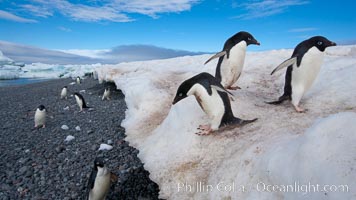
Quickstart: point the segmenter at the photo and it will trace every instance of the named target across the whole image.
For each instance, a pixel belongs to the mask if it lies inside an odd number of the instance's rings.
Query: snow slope
[[[205,71],[214,74],[216,60],[205,66],[203,64],[211,55],[181,57],[172,59],[107,65],[96,69],[99,81],[114,81],[119,89],[124,92],[128,108],[125,121],[121,125],[126,128],[127,139],[132,145],[140,150],[139,156],[145,164],[145,168],[151,173],[150,178],[159,184],[161,191],[159,197],[173,199],[328,199],[351,199],[356,197],[355,171],[356,161],[356,86],[354,76],[356,72],[356,46],[341,46],[328,49],[317,81],[301,101],[301,105],[309,110],[304,114],[296,113],[290,103],[285,103],[279,106],[265,104],[264,101],[274,100],[281,94],[284,82],[284,72],[279,72],[272,76],[268,75],[278,64],[290,57],[292,50],[277,50],[262,52],[251,52],[247,54],[244,70],[238,84],[242,89],[234,92],[235,99],[232,103],[232,109],[236,116],[244,119],[259,118],[256,123],[203,137],[194,134],[199,124],[207,123],[207,118],[192,96],[172,106],[171,104],[177,88],[182,81],[198,73]],[[318,184],[325,187],[310,191],[310,187]],[[282,186],[290,186],[288,191],[281,191]],[[342,190],[340,185],[347,186],[348,192]],[[270,191],[276,188],[280,191]]]

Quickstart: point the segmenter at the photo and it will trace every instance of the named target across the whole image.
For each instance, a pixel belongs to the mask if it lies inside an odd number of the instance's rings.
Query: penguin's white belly
[[[63,98],[67,96],[67,90],[66,89],[62,89],[61,94],[61,98]]]
[[[222,84],[225,88],[231,86],[237,81],[241,74],[243,67],[245,58],[246,50],[246,43],[243,41],[236,45],[230,50],[230,54],[228,59],[227,60],[227,55],[225,55],[222,63],[220,68],[221,72]]]
[[[108,99],[110,95],[110,91],[105,90],[103,95],[102,100],[106,99],[104,98]]]
[[[216,90],[216,89],[212,88],[212,95],[210,96],[207,91],[203,86],[199,84],[195,84],[188,92],[187,94],[190,95],[195,95],[196,99],[205,113],[206,113],[211,120],[211,128],[216,131],[219,127],[225,110],[224,104],[220,96]]]
[[[310,88],[317,76],[320,70],[323,60],[323,52],[319,51],[316,47],[313,47],[303,56],[302,61],[299,67],[296,66],[296,63],[293,67],[292,74],[292,80],[291,84],[292,88],[292,99],[299,102],[299,101],[307,90]]]
[[[90,191],[89,196],[89,200],[104,200],[107,194],[110,187],[110,173],[108,173],[104,175],[100,175],[98,174],[95,180],[94,188]]]
[[[79,97],[75,96],[76,101],[79,107],[82,109],[83,105],[83,102]]]
[[[37,110],[35,113],[35,117],[34,121],[35,119],[35,124],[38,125],[44,125],[46,120],[46,112],[44,111]]]

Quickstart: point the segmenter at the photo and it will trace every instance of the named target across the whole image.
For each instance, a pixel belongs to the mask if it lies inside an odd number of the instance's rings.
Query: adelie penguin
[[[74,96],[78,105],[80,109],[80,112],[83,111],[84,108],[91,108],[87,106],[83,96],[80,94],[76,92],[75,94],[74,92]]]
[[[67,86],[64,86],[61,91],[61,96],[60,94],[61,98],[61,99],[65,99],[63,98],[67,99]]]
[[[232,128],[237,126],[241,126],[255,121],[258,119],[248,120],[244,120],[237,118],[233,115],[229,98],[232,94],[226,90],[216,78],[208,73],[201,73],[183,82],[179,87],[173,102],[173,105],[190,95],[194,95],[197,101],[204,112],[208,115],[211,120],[211,123],[207,125],[200,125],[198,129],[199,129],[198,135],[205,135],[210,134],[220,128],[226,127]]]
[[[111,172],[104,166],[104,162],[102,158],[96,158],[94,162],[94,166],[90,175],[90,177],[88,183],[88,200],[105,200],[110,188],[110,182]]]
[[[247,32],[242,31],[237,33],[228,39],[225,43],[222,51],[216,54],[206,61],[205,64],[216,58],[219,58],[216,69],[215,77],[220,81],[224,88],[234,90],[241,88],[237,86],[233,86],[237,81],[241,75],[245,59],[246,51],[247,46],[251,44],[260,45],[260,44],[251,34]]]
[[[76,78],[76,82],[77,84],[81,84],[81,79],[78,75]]]
[[[35,122],[35,126],[33,127],[37,128],[43,126],[41,127],[45,128],[46,116],[46,109],[44,105],[39,105],[35,112],[34,121]]]
[[[110,100],[110,98],[111,92],[109,86],[107,89],[106,87],[102,97],[102,100],[106,100],[104,99]]]
[[[266,103],[273,104],[279,104],[286,100],[291,100],[294,107],[297,112],[304,112],[305,110],[299,106],[300,101],[303,96],[309,89],[316,78],[320,70],[320,68],[323,62],[324,53],[326,48],[332,46],[336,46],[336,43],[333,42],[322,36],[315,36],[300,43],[296,46],[291,57],[283,62],[272,71],[271,75],[282,68],[287,67],[285,78],[284,92],[282,96],[281,95],[277,101],[269,102]]]

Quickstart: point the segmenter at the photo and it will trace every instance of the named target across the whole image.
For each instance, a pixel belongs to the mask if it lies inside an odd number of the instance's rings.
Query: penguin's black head
[[[236,44],[242,41],[245,41],[247,45],[253,44],[257,45],[261,45],[260,44],[250,33],[243,31],[236,33],[231,39],[234,41],[235,45]]]
[[[189,90],[190,90],[193,85],[192,81],[190,80],[192,79],[189,79],[185,81],[178,87],[176,95],[172,103],[173,105],[180,101],[181,100],[187,97],[187,94]]]
[[[104,166],[104,162],[103,158],[99,157],[97,157],[94,162],[94,168],[97,169],[98,167],[103,168]]]
[[[42,111],[45,109],[45,106],[43,105],[39,105],[38,108],[41,112]]]
[[[65,88],[67,88],[67,86],[62,87]]]
[[[317,47],[320,51],[324,52],[327,47],[333,46],[336,46],[336,43],[331,41],[326,38],[322,36],[317,36],[310,38],[308,41],[311,45]]]

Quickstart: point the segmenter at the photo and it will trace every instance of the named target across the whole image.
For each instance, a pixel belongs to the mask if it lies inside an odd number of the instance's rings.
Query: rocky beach
[[[143,164],[137,157],[138,150],[131,147],[125,140],[125,130],[120,125],[125,116],[126,105],[124,99],[124,95],[112,84],[108,83],[100,84],[92,78],[83,79],[82,84],[76,84],[72,79],[66,78],[18,86],[12,86],[0,87],[1,103],[1,110],[0,114],[1,122],[0,147],[1,151],[0,158],[0,200],[15,199],[85,199],[87,194],[87,184],[95,157],[103,157],[107,166],[114,175],[107,199],[158,199],[158,185],[149,179],[149,173],[143,168]],[[36,108],[41,104],[45,105],[47,112],[47,122],[45,128],[34,128],[34,115]],[[91,109],[80,112],[73,96],[73,92],[80,92]],[[102,101],[101,96],[106,86],[111,88],[111,101]],[[60,99],[60,93],[63,86],[68,86],[68,99]],[[114,147],[110,150],[99,150],[100,144],[107,144]],[[71,141],[66,141],[67,136],[73,136]]]

